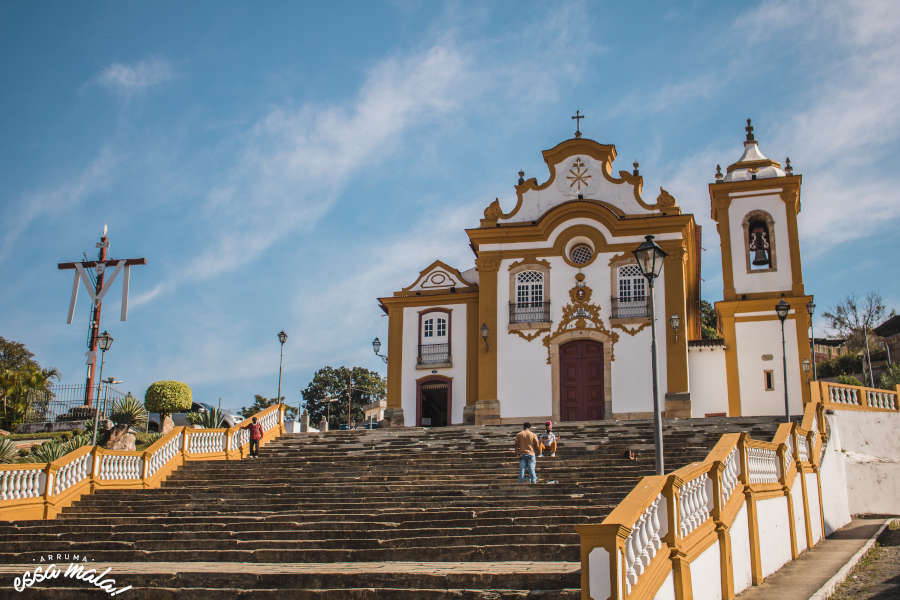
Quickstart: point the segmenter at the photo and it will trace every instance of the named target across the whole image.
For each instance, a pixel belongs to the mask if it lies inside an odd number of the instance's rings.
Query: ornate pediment
[[[517,203],[514,210],[503,214],[496,199],[485,211],[481,226],[491,226],[498,223],[530,222],[538,220],[551,209],[566,202],[575,201],[588,201],[604,206],[618,216],[633,216],[667,214],[681,214],[674,198],[662,188],[655,204],[646,203],[642,197],[643,180],[635,162],[633,171],[619,171],[617,178],[612,173],[612,164],[616,157],[615,147],[584,138],[575,138],[564,142],[543,153],[550,175],[546,181],[539,183],[536,178],[522,179],[516,187]]]
[[[454,290],[471,289],[474,285],[465,280],[461,273],[456,269],[442,262],[437,260],[420,272],[418,278],[409,286],[402,289],[402,295],[417,293],[442,293]]]

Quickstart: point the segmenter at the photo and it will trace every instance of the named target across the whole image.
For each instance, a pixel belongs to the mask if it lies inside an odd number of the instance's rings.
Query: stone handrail
[[[817,395],[822,399],[826,409],[854,409],[882,411],[900,411],[900,404],[897,399],[900,395],[900,385],[894,390],[848,385],[824,381],[814,381],[811,386],[813,390],[813,396]]]
[[[18,464],[0,465],[0,520],[52,519],[64,508],[85,494],[104,488],[156,488],[176,469],[188,460],[240,460],[249,454],[249,434],[239,424],[227,429],[194,429],[183,427],[175,428],[164,435],[144,451],[116,451],[94,446],[83,446],[50,463]],[[262,445],[283,434],[284,406],[274,405],[254,415],[263,426],[264,434]]]

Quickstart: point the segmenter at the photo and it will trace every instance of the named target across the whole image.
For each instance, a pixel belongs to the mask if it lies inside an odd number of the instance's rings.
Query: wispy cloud
[[[164,83],[172,79],[175,73],[171,64],[166,60],[159,58],[152,58],[128,64],[116,62],[106,67],[94,80],[98,84],[112,90],[122,93],[131,93]]]
[[[57,185],[23,195],[17,201],[10,204],[3,212],[2,224],[3,234],[0,246],[0,262],[6,260],[15,246],[17,240],[34,221],[40,218],[70,210],[90,195],[109,184],[112,179],[114,169],[122,158],[108,146],[103,148],[93,160],[78,174],[69,180]]]

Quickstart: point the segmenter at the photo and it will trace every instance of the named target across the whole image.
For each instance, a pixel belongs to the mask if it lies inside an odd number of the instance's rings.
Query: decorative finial
[[[518,179],[518,183],[519,185],[523,184],[525,180],[524,177],[525,173],[523,169],[518,172],[519,177]]]
[[[639,163],[636,159],[633,163],[633,174],[634,176],[638,176],[640,175],[639,170]]]
[[[793,173],[793,168],[789,157],[788,156],[785,160],[785,166],[784,170],[787,175],[792,175]]]
[[[747,120],[747,125],[745,129],[747,133],[746,140],[748,142],[752,142],[756,140],[753,133],[754,129],[751,123],[751,119],[749,117]]]
[[[574,120],[576,120],[576,127],[575,138],[580,138],[582,134],[580,130],[580,120],[585,116],[580,114],[580,110],[576,110],[576,115],[571,117]]]
[[[717,182],[719,182],[723,181],[724,177],[721,168],[720,164],[716,164],[716,169],[715,178]]]

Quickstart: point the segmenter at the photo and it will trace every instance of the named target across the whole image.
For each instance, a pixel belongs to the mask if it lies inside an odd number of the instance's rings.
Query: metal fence
[[[512,302],[509,306],[510,323],[545,323],[550,322],[550,302]]]
[[[611,318],[642,318],[649,317],[649,296],[642,297],[612,298],[612,305]]]
[[[418,361],[419,365],[450,363],[450,359],[449,344],[419,344]]]
[[[93,407],[84,406],[85,396],[85,384],[57,384],[45,390],[33,390],[29,392],[25,412],[24,423],[44,423],[68,421],[78,421],[93,418],[95,407],[99,407],[102,416],[108,417],[111,411],[112,406],[116,401],[124,398],[125,394],[105,384],[101,385],[99,397],[95,388],[93,392]]]

